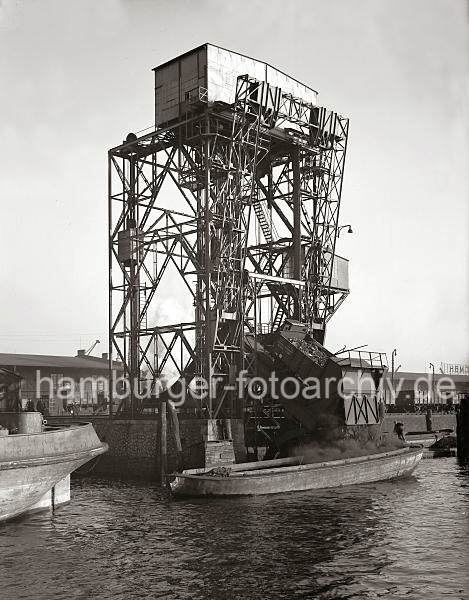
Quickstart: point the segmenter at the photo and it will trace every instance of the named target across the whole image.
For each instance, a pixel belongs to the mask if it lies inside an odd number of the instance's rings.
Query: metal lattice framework
[[[288,316],[307,322],[319,340],[323,341],[326,323],[349,292],[331,286],[349,120],[333,112],[310,104],[245,75],[238,79],[234,105],[205,103],[202,89],[179,121],[139,138],[130,134],[125,143],[109,151],[110,355],[123,362],[125,374],[134,385],[126,409],[135,414],[144,406],[139,399],[146,389],[155,390],[159,379],[168,369],[188,382],[199,376],[209,383],[207,397],[202,406],[207,416],[239,414],[244,408],[234,381],[246,365],[245,332],[274,331]],[[176,323],[159,323],[157,303],[171,271],[181,280],[193,306],[187,320]],[[169,181],[182,209],[164,206]]]

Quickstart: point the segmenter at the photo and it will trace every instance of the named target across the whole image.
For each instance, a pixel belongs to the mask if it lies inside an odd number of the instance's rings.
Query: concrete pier
[[[159,482],[161,470],[160,460],[161,456],[159,431],[160,427],[158,419],[112,419],[100,418],[90,418],[100,439],[109,445],[109,451],[93,462],[83,468],[83,473],[89,472],[98,475],[127,478],[139,478]],[[196,468],[244,461],[246,457],[244,438],[244,426],[242,420],[234,419],[227,421],[214,423],[204,419],[182,419],[179,423],[179,432],[180,446],[178,447],[173,421],[167,416],[167,449],[166,453],[167,471],[172,472],[182,468]]]

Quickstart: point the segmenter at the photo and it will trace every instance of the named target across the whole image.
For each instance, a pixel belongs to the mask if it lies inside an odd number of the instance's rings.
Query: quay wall
[[[113,419],[89,417],[100,439],[109,445],[109,451],[83,467],[82,472],[97,475],[124,478],[138,478],[158,481],[159,471],[159,425],[157,419]],[[184,468],[194,468],[202,466],[207,459],[206,433],[203,419],[184,419],[179,422],[179,432],[182,452],[178,451],[172,421],[168,418],[167,447],[167,467],[169,472]],[[395,420],[403,421],[405,432],[426,432],[426,414],[390,413],[385,416],[382,432],[392,434]],[[234,451],[236,462],[246,461],[246,452],[244,440],[244,428],[242,420],[232,420],[231,425]],[[456,429],[456,416],[452,414],[432,414],[433,429]],[[70,423],[70,418],[63,418],[63,424]]]
[[[138,419],[134,420],[122,419],[96,419],[90,418],[100,439],[109,445],[109,451],[81,471],[106,476],[128,478],[139,478],[149,480],[157,480],[159,476],[159,424],[157,419]],[[175,432],[171,420],[168,418],[167,445],[167,472],[175,471],[181,468],[194,468],[204,466],[207,456],[205,431],[204,427],[205,421],[200,419],[188,419],[179,421],[179,435],[183,452],[178,451]],[[231,425],[235,458],[237,462],[245,461],[244,429],[242,420],[232,420]]]
[[[383,425],[383,433],[392,433],[393,431],[395,421],[401,421],[404,425],[405,432],[427,432],[426,421],[426,415],[423,413],[418,414],[414,413],[388,413],[385,417]],[[453,413],[432,413],[432,426],[433,430],[450,429],[456,430],[456,415]]]

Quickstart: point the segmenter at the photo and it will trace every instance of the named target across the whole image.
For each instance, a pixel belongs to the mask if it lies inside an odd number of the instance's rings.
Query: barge
[[[173,495],[178,496],[200,497],[207,496],[241,496],[270,494],[332,488],[362,483],[368,483],[410,476],[422,458],[424,449],[420,446],[399,449],[394,451],[364,456],[318,463],[305,463],[303,457],[296,457],[248,463],[241,463],[214,469],[193,469],[170,475],[175,478],[170,485]]]

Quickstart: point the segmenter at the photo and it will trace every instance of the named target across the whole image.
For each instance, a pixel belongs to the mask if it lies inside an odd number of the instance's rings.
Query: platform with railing
[[[370,368],[386,369],[388,368],[387,357],[385,353],[362,350],[344,350],[335,355],[338,363],[342,365],[351,365],[360,368]]]

